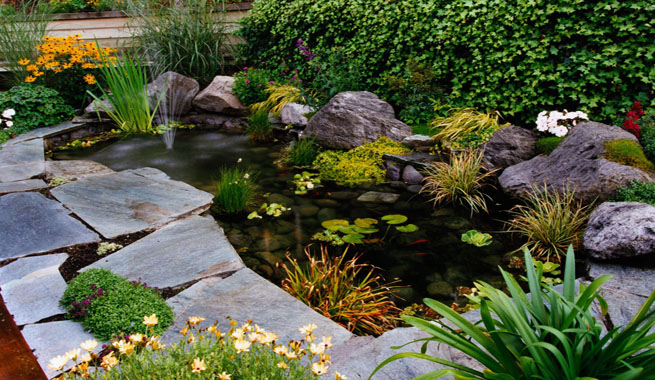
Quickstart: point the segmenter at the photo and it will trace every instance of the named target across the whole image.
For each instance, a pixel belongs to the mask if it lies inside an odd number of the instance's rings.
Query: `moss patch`
[[[655,206],[655,182],[643,182],[631,181],[627,187],[621,188],[618,190],[617,195],[614,200],[622,202],[635,202],[646,203]]]
[[[548,155],[559,146],[559,144],[565,139],[562,137],[550,136],[552,137],[545,137],[538,140],[536,144],[536,148],[538,153]]]
[[[603,158],[625,165],[631,166],[646,171],[653,171],[655,167],[645,156],[641,147],[637,142],[626,139],[620,139],[607,142],[605,144],[606,151]]]

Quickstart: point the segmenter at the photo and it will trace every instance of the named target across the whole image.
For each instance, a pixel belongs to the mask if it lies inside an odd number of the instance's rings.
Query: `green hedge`
[[[627,110],[635,99],[654,106],[655,60],[655,1],[582,0],[256,0],[250,16],[242,20],[241,36],[246,40],[241,53],[249,63],[265,60],[270,64],[285,62],[290,66],[302,60],[295,46],[297,38],[306,41],[313,53],[321,54],[336,46],[343,47],[352,68],[363,68],[369,85],[386,97],[384,75],[401,75],[410,57],[432,66],[434,73],[449,95],[448,102],[455,106],[472,106],[482,110],[497,109],[514,122],[532,123],[541,110],[564,109],[585,111],[595,120],[608,122]]]

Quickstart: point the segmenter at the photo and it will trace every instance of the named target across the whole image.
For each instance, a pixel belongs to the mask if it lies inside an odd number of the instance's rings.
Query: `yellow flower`
[[[184,327],[183,329],[179,331],[181,335],[182,334],[184,336],[186,336],[188,332],[188,327]]]
[[[145,338],[144,334],[136,333],[131,335],[130,336],[130,341],[133,343],[138,343],[142,342]]]
[[[188,343],[194,343],[196,339],[195,338],[193,333],[190,333],[189,338],[187,340]]]
[[[80,361],[84,363],[90,362],[92,360],[92,356],[87,352],[86,352],[79,357]]]
[[[193,361],[192,368],[192,372],[197,373],[204,371],[206,368],[204,361],[199,358],[195,358]]]
[[[328,365],[326,363],[322,362],[317,362],[312,364],[312,371],[316,376],[320,376],[326,373],[328,369]]]
[[[207,319],[205,318],[195,316],[191,316],[190,318],[189,316],[188,323],[192,326],[193,326]]]
[[[245,338],[245,333],[243,329],[242,328],[238,328],[234,330],[234,331],[231,335],[231,337],[237,340],[241,340]]]
[[[38,77],[44,74],[44,72],[38,71],[34,71],[31,73],[34,77]]]
[[[324,349],[329,349],[333,347],[332,341],[331,343],[332,338],[331,336],[327,336],[327,337],[324,336],[323,335],[321,344],[326,348]]]
[[[310,352],[315,355],[319,355],[323,354],[325,350],[325,346],[321,344],[317,344],[313,343],[310,346]]]
[[[114,343],[113,346],[118,349],[121,354],[127,355],[131,354],[134,350],[134,346],[133,344],[121,339],[120,341]]]
[[[312,323],[304,326],[303,326],[300,328],[299,329],[300,332],[306,335],[310,335],[317,327],[317,325]]]
[[[335,371],[335,380],[347,380],[347,377],[346,376],[341,374],[337,371]]]
[[[281,345],[279,346],[275,346],[273,349],[274,352],[279,355],[284,355],[289,352],[287,346],[283,346]]]
[[[75,348],[70,350],[64,354],[65,357],[70,360],[75,361],[80,354],[80,350],[79,348]]]
[[[254,343],[258,341],[260,337],[260,335],[256,333],[252,333],[248,334],[248,341],[251,341],[249,342]]]
[[[25,78],[25,82],[28,83],[34,82],[36,79],[36,78],[32,76],[28,76]]]
[[[211,326],[207,329],[208,332],[213,334],[217,331],[216,324],[215,324]]]
[[[287,352],[283,354],[285,355],[285,357],[289,360],[296,359],[298,358],[298,354],[297,356],[296,352]]]
[[[259,342],[263,345],[267,345],[272,343],[276,341],[278,338],[277,334],[270,332],[263,332],[265,333],[259,335]]]
[[[230,380],[232,376],[231,374],[227,374],[227,373],[223,371],[222,373],[218,375],[218,379],[221,380]]]
[[[27,71],[36,71],[38,70],[38,66],[34,64],[29,64],[31,65],[27,65],[26,68]]]
[[[154,337],[151,337],[148,341],[147,346],[153,347],[151,348],[156,351],[162,349],[166,346],[160,342],[158,338]]]
[[[29,64],[30,62],[30,60],[28,59],[22,59],[18,61],[18,64],[24,66]]]
[[[289,368],[287,364],[284,362],[279,362],[278,364],[277,362],[277,367],[282,369],[286,369]]]
[[[97,83],[96,78],[91,74],[86,74],[83,78],[86,83],[90,85]]]
[[[110,352],[108,355],[104,356],[101,363],[101,367],[105,368],[106,370],[110,371],[112,367],[116,366],[118,364],[118,360],[117,358],[113,356],[115,352]]]
[[[81,343],[80,346],[83,350],[90,352],[98,346],[98,342],[92,338]]]
[[[82,69],[95,69],[97,66],[95,64],[86,62],[88,63],[84,63],[81,65]]]
[[[50,360],[47,366],[49,368],[56,371],[60,371],[65,365],[69,360],[66,356],[62,355],[58,355]]]
[[[156,315],[154,314],[153,314],[149,316],[144,316],[143,320],[143,324],[150,327],[154,326],[158,324],[158,319]]]
[[[62,65],[63,69],[68,69],[72,67],[72,64],[70,63],[65,63]]]
[[[237,351],[237,353],[248,352],[251,345],[249,341],[241,339],[236,339],[234,342],[234,347]]]

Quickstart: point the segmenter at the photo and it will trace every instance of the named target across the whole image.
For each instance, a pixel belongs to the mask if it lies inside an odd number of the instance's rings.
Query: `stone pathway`
[[[41,138],[32,140],[8,146],[3,145],[2,149],[0,149],[0,183],[26,180],[44,174],[45,166],[43,143]]]

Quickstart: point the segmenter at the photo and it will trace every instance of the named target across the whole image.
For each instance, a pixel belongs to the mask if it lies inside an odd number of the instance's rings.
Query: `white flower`
[[[241,163],[242,162],[242,158],[238,158],[237,163]]]
[[[7,120],[6,122],[5,120],[5,125],[6,123],[7,127],[11,127],[13,126],[13,122],[9,120]]]
[[[568,133],[568,129],[564,126],[559,126],[554,128],[553,128],[549,131],[552,133],[556,136],[558,137],[562,137],[566,135]]]
[[[66,364],[67,363],[69,359],[65,356],[64,355],[60,355],[50,359],[50,360],[48,365],[46,366],[50,369],[57,371],[61,370]]]
[[[244,179],[248,179],[249,178],[249,174],[247,173],[245,173],[243,177]]]
[[[97,341],[93,339],[90,339],[85,341],[80,344],[81,348],[89,352],[93,351],[98,345],[98,343]]]
[[[15,114],[16,113],[14,109],[8,109],[4,111],[3,110],[2,117],[3,117],[7,119],[11,119]]]
[[[308,184],[307,182],[306,188],[311,190],[312,189],[314,188],[314,184],[310,182]]]

